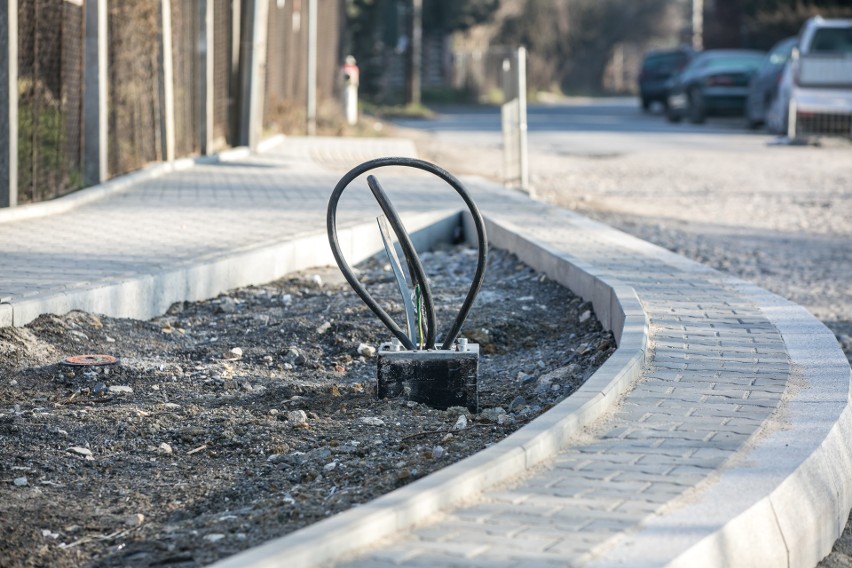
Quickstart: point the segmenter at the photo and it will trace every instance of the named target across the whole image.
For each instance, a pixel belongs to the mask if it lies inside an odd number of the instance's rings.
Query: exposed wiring
[[[432,173],[450,185],[460,196],[468,208],[476,231],[478,248],[477,265],[471,285],[455,319],[445,336],[440,349],[447,350],[452,347],[480,289],[484,278],[487,259],[487,243],[483,218],[478,208],[460,182],[447,171],[431,163],[412,158],[388,157],[365,162],[354,168],[342,177],[335,187],[329,200],[327,215],[327,227],[330,245],[335,259],[344,277],[353,289],[365,303],[400,341],[406,349],[415,350],[419,347],[407,336],[357,279],[343,256],[339,243],[336,217],[339,200],[346,187],[359,176],[374,169],[389,166],[411,167]],[[421,343],[424,334],[422,316],[426,312],[425,344],[420,345],[432,350],[436,332],[434,307],[425,274],[408,235],[400,222],[394,227],[393,218],[400,218],[385,195],[385,207],[379,204],[394,229],[407,261],[413,285],[420,287],[421,299],[418,303],[418,326]],[[369,186],[377,200],[384,193],[377,181]],[[406,251],[405,240],[411,247]]]
[[[424,343],[424,338],[422,316],[422,299],[420,291],[419,285],[415,287],[415,298],[416,314],[418,333],[418,345],[420,349],[423,349]]]
[[[397,211],[390,201],[379,182],[373,175],[367,177],[368,186],[397,237],[399,243],[411,271],[412,279],[415,285],[419,286],[426,319],[426,334],[425,345],[427,349],[435,349],[435,339],[436,321],[434,304],[423,266],[411,240],[410,236],[405,228]]]

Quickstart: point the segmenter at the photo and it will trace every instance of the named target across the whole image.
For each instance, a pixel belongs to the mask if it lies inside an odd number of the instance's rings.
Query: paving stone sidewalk
[[[777,319],[793,306],[724,275],[567,212],[554,209],[488,183],[469,180],[475,198],[489,219],[515,227],[527,237],[597,267],[599,277],[634,288],[649,321],[649,348],[641,379],[611,412],[546,463],[513,482],[489,490],[463,505],[421,522],[417,528],[341,561],[343,566],[559,566],[662,565],[681,557],[727,522],[729,509],[743,515],[758,506],[762,497],[744,493],[741,503],[715,503],[715,495],[728,491],[731,478],[752,473],[778,487],[839,429],[848,430],[847,394],[850,370],[838,348],[820,346],[825,357],[816,376],[809,371],[807,354],[790,351],[790,339],[809,334],[811,321],[783,330]],[[296,139],[249,158],[198,165],[135,184],[132,188],[61,214],[0,223],[0,325],[21,325],[37,316],[39,306],[62,305],[57,298],[67,298],[67,307],[103,287],[256,249],[309,234],[324,233],[326,200],[342,172],[370,157],[415,154],[410,141],[380,140],[359,143],[328,139]],[[379,175],[401,212],[461,208],[460,200],[433,178],[395,171]],[[797,548],[784,525],[785,511],[775,511],[778,526],[757,537],[753,554],[765,555],[764,565],[808,565],[792,561]],[[793,431],[801,424],[815,440],[797,440],[791,449],[807,455],[780,459],[769,473],[749,462],[764,443],[787,445],[784,430]],[[360,222],[379,213],[365,187],[353,187],[341,203],[340,224]],[[678,522],[664,546],[650,546],[667,520],[705,513],[708,501],[720,513]],[[826,474],[835,496],[838,518],[848,514],[849,489]],[[816,379],[824,382],[806,402],[808,411],[818,408],[825,425],[794,404]],[[825,519],[818,532],[830,540],[836,519]],[[837,463],[851,463],[847,446]],[[641,556],[630,557],[631,545]],[[821,550],[822,541],[807,550]]]
[[[609,266],[603,272],[635,288],[649,316],[652,348],[641,379],[614,414],[588,434],[588,440],[569,447],[548,464],[524,480],[485,493],[478,502],[443,515],[440,519],[385,547],[342,566],[476,566],[503,567],[584,565],[600,557],[623,536],[667,507],[679,507],[696,488],[711,482],[727,461],[742,449],[780,404],[792,370],[781,334],[752,302],[744,301],[735,290],[727,289],[720,273],[707,272],[698,280],[695,266],[684,270],[635,254],[621,257],[602,242],[539,218],[537,223],[525,225],[529,234],[561,249]]]

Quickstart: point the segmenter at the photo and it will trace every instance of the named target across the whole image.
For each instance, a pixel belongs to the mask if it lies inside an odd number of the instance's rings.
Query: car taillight
[[[715,75],[707,78],[706,83],[708,85],[715,86],[728,85],[732,85],[735,83],[735,79],[728,75]]]

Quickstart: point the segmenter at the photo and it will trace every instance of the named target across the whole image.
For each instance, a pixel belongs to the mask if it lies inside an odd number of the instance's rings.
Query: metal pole
[[[422,49],[422,0],[412,0],[412,24],[410,48],[411,50],[411,61],[410,65],[411,75],[409,79],[409,103],[413,105],[420,105],[421,101],[421,71]]]
[[[240,57],[242,41],[242,0],[232,0],[231,7],[230,54],[230,62],[228,87],[228,129],[225,142],[230,145],[237,145],[241,142],[242,101],[243,93],[240,63]]]
[[[307,133],[310,137],[316,135],[317,101],[316,87],[317,77],[317,0],[308,0],[308,32],[307,36],[308,46],[307,77],[307,106],[306,110],[307,124]]]
[[[245,19],[241,36],[243,48],[242,69],[241,116],[240,143],[254,150],[260,140],[262,133],[265,90],[266,46],[268,7],[268,0],[245,0]]]
[[[532,197],[532,190],[529,185],[528,151],[527,136],[528,127],[527,121],[526,49],[523,46],[518,49],[517,57],[518,63],[518,79],[519,133],[519,152],[521,183],[521,189],[528,192]]]
[[[107,111],[108,107],[107,8],[107,0],[88,0],[85,4],[84,96],[83,101],[83,168],[84,184],[89,185],[99,184],[107,179],[108,118]]]
[[[797,103],[795,99],[791,97],[788,104],[788,113],[787,136],[790,141],[795,140],[797,136]]]
[[[207,155],[212,153],[213,138],[214,90],[213,82],[214,70],[214,51],[215,47],[213,22],[214,14],[214,5],[213,0],[199,0],[198,5],[199,36],[198,46],[199,97],[200,101],[198,115],[198,142],[201,155]]]
[[[692,42],[693,48],[697,51],[703,50],[703,8],[704,0],[692,0]]]
[[[18,115],[17,65],[18,53],[18,0],[6,0],[0,3],[0,149],[0,207],[13,207],[17,205]]]
[[[503,146],[503,176],[504,184],[508,185],[513,176],[512,171],[512,158],[511,135],[513,128],[513,122],[511,114],[511,106],[513,99],[511,95],[511,85],[512,81],[511,72],[511,63],[509,57],[503,59],[502,64],[502,73],[503,103],[501,106],[501,126]]]
[[[175,160],[175,126],[174,103],[174,85],[171,10],[171,0],[161,0],[161,65],[162,69],[164,106],[162,130],[163,134],[163,153],[166,161],[170,162]]]

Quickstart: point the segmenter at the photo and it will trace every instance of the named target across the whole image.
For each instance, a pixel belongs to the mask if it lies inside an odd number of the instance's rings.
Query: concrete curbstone
[[[274,280],[294,271],[334,262],[326,236],[322,234],[308,234],[288,241],[235,252],[222,257],[202,258],[187,266],[180,266],[154,274],[45,294],[38,294],[19,300],[12,298],[0,314],[11,313],[11,325],[23,326],[44,313],[63,314],[73,310],[82,310],[118,317],[130,317],[146,319],[165,313],[173,303],[183,301],[197,301],[213,297],[230,289]],[[458,221],[457,211],[450,212],[424,213],[410,219],[408,228],[414,238],[426,245],[451,238]],[[350,252],[350,262],[357,262],[381,250],[381,242],[369,224],[341,231],[340,237],[342,249]]]
[[[768,499],[762,499],[748,510],[747,514],[732,520],[727,534],[717,532],[702,540],[696,545],[667,564],[670,568],[693,568],[729,566],[741,566],[774,568],[787,565],[787,546],[782,533],[775,520],[775,512]],[[679,532],[678,527],[668,527],[668,533],[660,536],[669,542],[676,540]],[[664,543],[659,543],[661,552],[666,552],[671,549]],[[646,561],[641,564],[646,566],[661,565]],[[728,535],[741,535],[741,538],[729,539]]]

